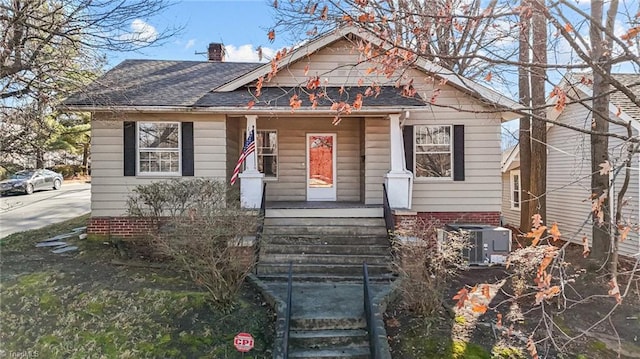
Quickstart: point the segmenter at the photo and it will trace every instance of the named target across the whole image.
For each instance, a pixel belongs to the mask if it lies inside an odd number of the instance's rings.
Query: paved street
[[[21,195],[23,194],[5,196],[0,198],[0,238],[16,232],[39,228],[44,226],[66,220],[90,212],[90,184],[84,183],[63,183],[62,189],[58,190],[39,191],[29,195]]]

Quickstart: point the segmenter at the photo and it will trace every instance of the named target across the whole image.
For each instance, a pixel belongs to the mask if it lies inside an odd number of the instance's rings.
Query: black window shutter
[[[406,168],[408,171],[413,172],[414,166],[414,126],[403,126],[403,137],[405,154]]]
[[[124,131],[123,135],[124,141],[124,176],[135,176],[136,174],[136,122],[126,121],[124,124]]]
[[[454,125],[453,132],[454,132],[453,141],[453,159],[454,181],[465,181],[465,170],[464,149],[465,145],[464,130],[464,125]]]
[[[193,122],[181,122],[182,130],[182,176],[194,176],[194,149],[193,126]]]

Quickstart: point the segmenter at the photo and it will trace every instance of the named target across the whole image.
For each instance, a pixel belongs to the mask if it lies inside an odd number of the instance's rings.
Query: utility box
[[[468,261],[470,265],[478,265],[505,264],[507,257],[511,250],[511,231],[507,228],[478,224],[448,224],[440,235],[442,240],[446,240],[448,232],[467,232],[470,244],[469,249],[464,249],[463,254]]]

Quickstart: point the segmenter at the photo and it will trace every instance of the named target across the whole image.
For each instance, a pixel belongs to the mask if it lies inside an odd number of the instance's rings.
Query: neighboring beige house
[[[546,223],[558,223],[564,239],[581,244],[584,236],[591,242],[591,189],[590,139],[589,135],[557,125],[550,125],[547,134],[548,147],[547,170],[547,214]],[[625,241],[619,244],[620,253],[629,256],[639,255],[640,251],[638,228],[640,213],[639,201],[640,187],[640,156],[634,154],[630,182],[625,198],[625,204],[623,208],[624,223],[631,224],[634,228]],[[519,177],[519,150],[516,146],[503,160],[503,194],[502,215],[507,224],[520,226],[514,198],[515,177]],[[625,96],[617,92],[611,95],[609,110],[610,118],[632,124],[633,136],[638,136],[640,128],[640,109]],[[547,115],[552,119],[578,128],[590,128],[592,120],[591,111],[583,104],[575,103],[566,106],[561,112],[551,109]],[[586,74],[571,74],[565,77],[563,84],[569,98],[590,98],[593,94]],[[609,155],[613,167],[619,167],[629,147],[619,139],[609,137]],[[640,74],[615,74],[614,78],[629,87],[636,96],[640,96]],[[610,124],[610,132],[626,136],[626,130],[623,126]],[[621,185],[623,172],[620,172],[613,185],[614,199]]]
[[[519,146],[515,145],[502,152],[502,165],[501,169],[502,175],[502,206],[501,219],[502,223],[514,226],[519,228],[520,220],[520,174],[519,151]]]
[[[260,206],[264,182],[267,202],[290,201],[331,201],[378,205],[383,203],[383,182],[387,188],[390,205],[402,214],[454,222],[498,224],[501,204],[500,157],[500,122],[514,117],[510,112],[517,104],[504,96],[474,82],[457,76],[423,59],[417,59],[414,66],[404,74],[404,82],[413,79],[416,96],[406,97],[395,84],[396,78],[377,77],[368,70],[373,64],[365,62],[353,44],[367,43],[383,47],[387,44],[367,33],[348,26],[319,37],[289,52],[278,64],[278,71],[270,81],[264,81],[260,97],[255,98],[256,83],[271,71],[272,63],[222,63],[222,45],[211,44],[209,61],[126,60],[107,73],[86,92],[72,96],[64,104],[71,110],[92,112],[92,217],[89,231],[93,233],[127,234],[113,225],[126,219],[126,198],[136,185],[168,178],[197,176],[229,181],[247,132],[256,130],[257,152],[247,157],[246,168],[239,178],[242,206],[249,208]],[[343,115],[340,124],[332,124],[336,114],[327,98],[351,104],[353,112]],[[331,166],[315,166],[309,154],[317,147],[330,154]],[[364,96],[361,110],[353,106],[357,94],[365,94],[369,83],[379,85],[379,95]],[[320,87],[312,90],[305,86],[313,75],[320,77]],[[327,94],[314,107],[308,95],[318,96],[325,90]],[[289,99],[295,94],[301,102],[299,108],[292,110]],[[311,168],[324,168],[323,173],[311,173]],[[433,94],[438,94],[435,105],[429,104]]]

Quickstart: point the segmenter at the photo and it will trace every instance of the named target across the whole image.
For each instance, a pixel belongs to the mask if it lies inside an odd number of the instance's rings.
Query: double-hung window
[[[510,180],[511,192],[510,190],[511,195],[510,197],[511,209],[518,210],[520,209],[520,193],[521,189],[520,184],[520,170],[514,170],[510,172]]]
[[[452,142],[452,126],[446,125],[440,126],[415,126],[414,131],[415,135],[414,140],[415,149],[414,153],[415,157],[415,169],[414,173],[416,177],[427,178],[452,178],[453,171],[452,168],[453,159]]]
[[[181,127],[179,122],[138,122],[138,147],[138,173],[143,174],[158,174],[181,175],[181,138],[180,129]]]
[[[258,171],[264,174],[266,178],[277,178],[278,170],[278,159],[277,132],[274,130],[258,130],[257,133],[256,143],[257,147],[257,153]]]

